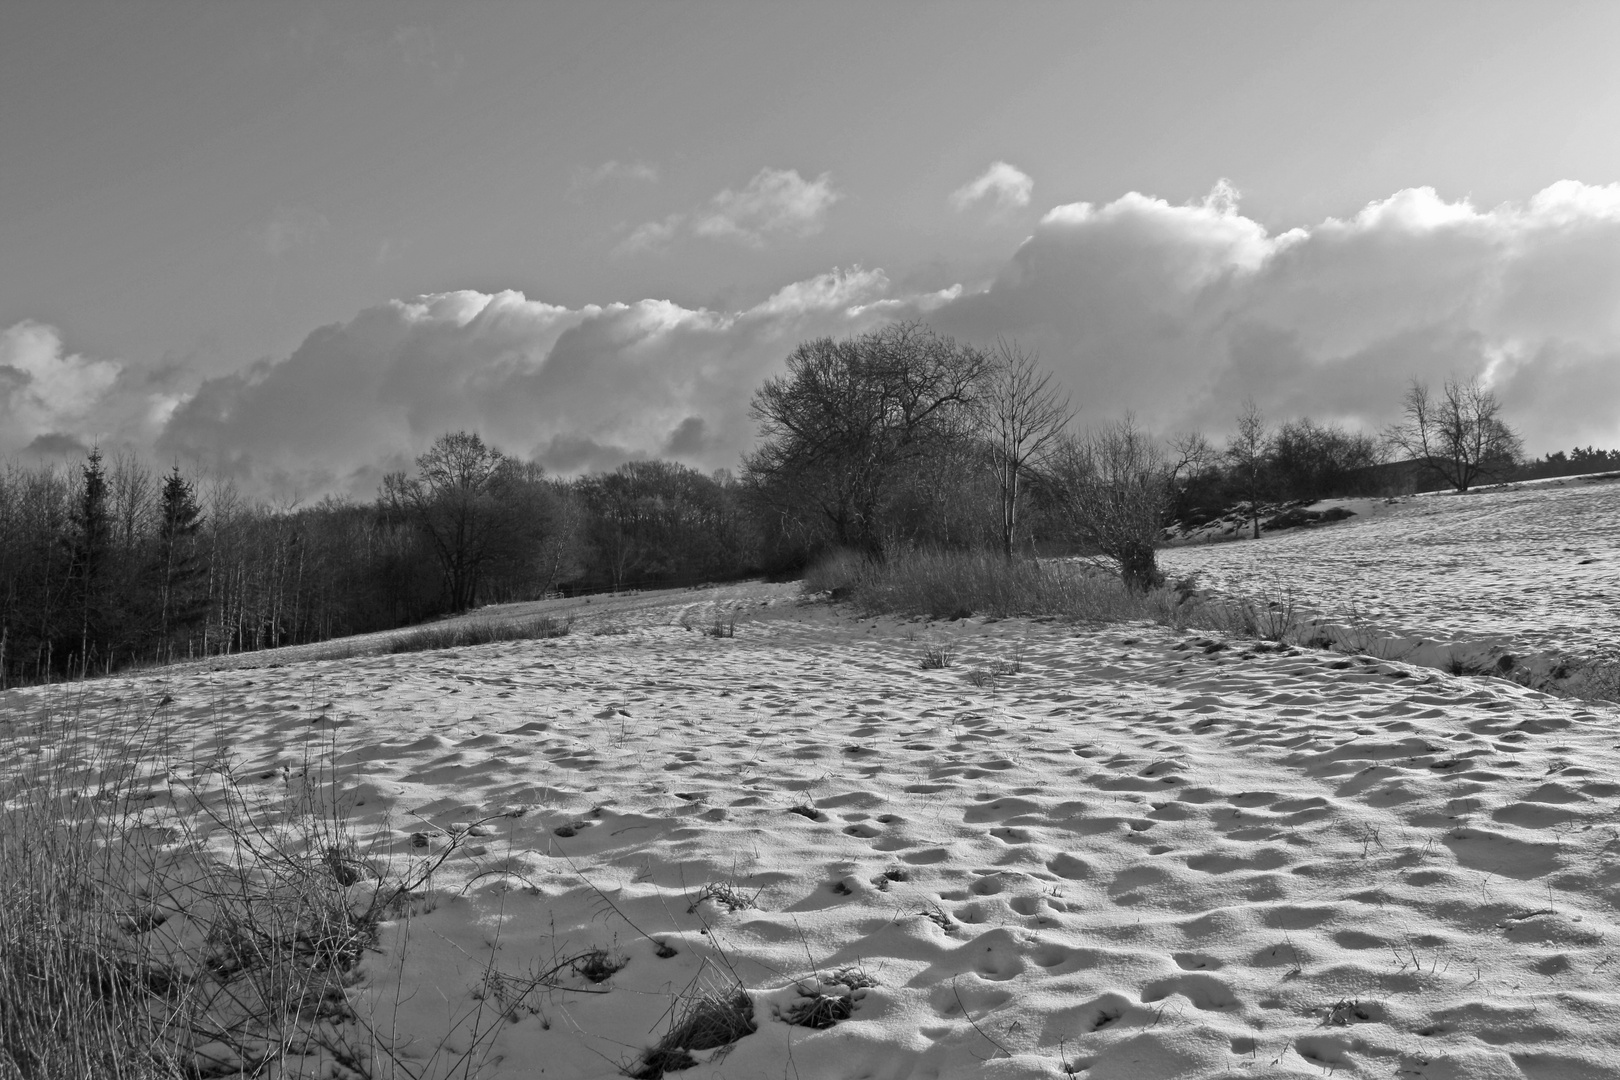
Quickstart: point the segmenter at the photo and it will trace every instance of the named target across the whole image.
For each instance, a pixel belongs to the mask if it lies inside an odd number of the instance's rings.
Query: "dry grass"
[[[572,620],[557,620],[546,614],[525,620],[506,622],[487,620],[452,622],[419,628],[392,640],[387,649],[391,654],[457,648],[507,641],[559,638],[570,632]]]
[[[380,924],[426,907],[432,874],[461,842],[453,836],[391,875],[355,843],[339,781],[329,767],[336,747],[281,770],[247,776],[222,752],[199,759],[170,739],[158,713],[91,721],[70,710],[0,732],[0,761],[10,766],[0,786],[0,1078],[158,1080],[221,1075],[339,1075],[374,1078],[409,1074],[394,1055],[395,1033],[374,1030],[352,1006],[363,960],[376,946]]]
[[[752,997],[731,975],[712,988],[698,989],[706,980],[700,979],[672,1005],[670,1027],[658,1043],[644,1051],[639,1059],[623,1071],[633,1080],[660,1080],[665,1074],[692,1068],[699,1064],[692,1051],[722,1050],[757,1030]]]
[[[1562,691],[1578,698],[1620,704],[1620,659],[1600,658],[1582,662],[1575,666],[1561,686]]]
[[[132,741],[99,753],[78,730],[46,722],[30,732],[10,732],[4,756],[26,763],[17,777],[0,787],[0,1076],[47,1077],[169,1078],[181,1076],[183,1063],[172,1050],[175,1016],[187,1010],[186,988],[172,983],[166,971],[140,949],[128,947],[130,932],[159,923],[162,916],[111,886],[139,868],[125,839],[139,819],[140,801],[123,767],[127,753],[148,749]],[[154,998],[170,1007],[148,1009]]]
[[[974,616],[1000,618],[1021,616],[1090,623],[1113,623],[1146,620],[1178,628],[1242,630],[1246,616],[1242,611],[1200,600],[1192,590],[1165,587],[1143,593],[1126,588],[1117,575],[1081,560],[1008,559],[999,554],[984,552],[917,552],[900,554],[880,562],[839,551],[811,568],[804,579],[806,590],[846,598],[861,612],[946,619]]]

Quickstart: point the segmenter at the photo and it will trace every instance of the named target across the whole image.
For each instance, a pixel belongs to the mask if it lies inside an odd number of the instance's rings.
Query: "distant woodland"
[[[1405,399],[1407,423],[1377,437],[1300,417],[1272,425],[1251,407],[1221,447],[1192,432],[1165,444],[1149,438],[1126,418],[1097,432],[1076,433],[1072,408],[1034,358],[1008,342],[988,351],[961,345],[908,323],[853,339],[803,342],[753,399],[760,440],[736,472],[703,473],[673,462],[640,459],[601,474],[559,479],[467,432],[444,433],[404,473],[388,476],[370,501],[329,498],[310,506],[276,507],[244,498],[230,481],[93,450],[78,466],[0,465],[0,686],[102,673],[138,665],[305,643],[411,624],[484,605],[571,593],[701,584],[760,574],[791,575],[832,549],[878,558],[902,549],[993,549],[1009,557],[1099,551],[1116,559],[1130,584],[1154,585],[1152,551],[1173,519],[1207,518],[1234,505],[1396,492],[1620,469],[1620,452],[1582,448],[1525,461],[1490,397],[1473,384],[1448,385],[1432,400],[1415,385]],[[1473,446],[1441,445],[1449,421]]]

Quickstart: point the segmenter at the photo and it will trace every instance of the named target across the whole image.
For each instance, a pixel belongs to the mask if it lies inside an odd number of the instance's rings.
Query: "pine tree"
[[[171,648],[171,634],[178,630],[187,629],[202,617],[203,607],[194,585],[201,577],[204,568],[195,540],[202,526],[202,517],[193,485],[182,476],[176,463],[165,478],[162,490],[156,573],[159,595],[158,647],[166,651]]]
[[[81,675],[88,673],[92,650],[102,645],[105,601],[104,574],[111,539],[112,525],[108,508],[108,487],[99,447],[92,449],[82,470],[83,481],[73,513],[72,556],[73,578],[76,588],[79,613],[79,662]]]

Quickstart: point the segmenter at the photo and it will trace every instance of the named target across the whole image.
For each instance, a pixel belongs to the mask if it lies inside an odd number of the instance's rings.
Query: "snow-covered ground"
[[[437,1052],[440,1067],[478,1043],[486,1078],[609,1077],[638,1062],[701,993],[741,983],[757,1029],[670,1076],[840,1078],[1056,1077],[1111,1078],[1323,1077],[1579,1080],[1620,1076],[1620,745],[1616,709],[1388,660],[1186,635],[1146,625],[1081,628],[1019,620],[930,624],[869,620],[796,598],[794,586],[756,585],[596,602],[567,637],[449,651],[169,672],[0,695],[0,739],[32,727],[44,709],[78,707],[92,728],[150,715],[180,752],[145,773],[160,811],[177,783],[202,783],[221,744],[265,804],[285,797],[303,763],[335,745],[341,795],[378,871],[424,857],[460,833],[460,851],[434,875],[433,900],[385,928],[378,952],[362,961],[355,1002],[414,1070]],[[1616,627],[1615,487],[1421,500],[1315,532],[1171,553],[1233,588],[1278,577],[1322,604],[1353,602],[1415,635],[1504,635],[1529,647],[1580,650]],[[553,987],[479,1013],[491,986],[593,948],[624,964],[598,983],[568,969]],[[717,609],[738,613],[735,638],[703,634]],[[816,1002],[835,1023],[819,1029],[787,1022]],[[954,649],[950,667],[924,669],[926,652]]]
[[[1462,652],[1493,649],[1523,656],[1620,656],[1620,482],[1565,481],[1455,495],[1441,494],[1405,498],[1391,503],[1365,499],[1348,504],[1358,516],[1339,523],[1231,542],[1171,548],[1162,557],[1171,577],[1196,573],[1201,585],[1229,594],[1293,601],[1339,624],[1358,621],[1405,640],[1404,645],[1438,642]]]

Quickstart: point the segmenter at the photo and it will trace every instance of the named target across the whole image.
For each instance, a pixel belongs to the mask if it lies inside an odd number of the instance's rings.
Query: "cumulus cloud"
[[[856,334],[894,319],[925,318],[941,332],[982,344],[1007,336],[1038,352],[1079,406],[1082,423],[1101,424],[1129,410],[1164,434],[1196,426],[1222,437],[1247,397],[1275,421],[1303,414],[1376,430],[1395,418],[1406,382],[1480,374],[1495,388],[1533,453],[1585,443],[1620,447],[1620,185],[1555,184],[1525,202],[1484,209],[1425,188],[1404,189],[1344,217],[1276,233],[1243,214],[1236,189],[1223,182],[1202,199],[1179,205],[1133,191],[1106,203],[1051,207],[986,287],[924,293],[896,287],[882,270],[854,267],[792,282],[746,310],[724,311],[654,300],[563,308],[515,293],[449,292],[383,304],[311,333],[291,355],[192,385],[179,373],[76,355],[53,327],[25,321],[0,334],[0,449],[73,448],[116,435],[237,477],[251,493],[313,497],[332,490],[369,497],[386,471],[406,467],[439,433],[464,428],[561,473],[604,469],[640,457],[670,457],[701,468],[734,467],[756,435],[746,410],[752,393],[803,339]]]
[[[979,177],[953,192],[949,198],[951,205],[960,212],[985,199],[990,199],[996,209],[1002,210],[1023,207],[1029,204],[1033,188],[1033,178],[1008,162],[997,160]]]
[[[754,246],[762,245],[768,235],[777,234],[804,237],[821,231],[829,208],[842,196],[832,188],[830,173],[825,173],[808,182],[795,171],[767,168],[761,169],[740,192],[727,188],[714,197],[710,209],[693,222],[693,233],[703,236],[733,239]]]
[[[309,496],[334,489],[370,496],[385,471],[405,467],[435,436],[453,429],[477,430],[500,447],[564,473],[605,469],[638,457],[668,456],[700,468],[734,467],[754,435],[746,410],[751,393],[802,339],[818,335],[859,333],[887,320],[890,283],[881,271],[854,268],[791,284],[752,308],[726,313],[655,300],[575,308],[557,307],[513,293],[455,292],[384,304],[312,333],[289,358],[204,382],[167,425],[159,449],[239,478],[252,490]],[[945,299],[943,295],[907,300],[918,312]]]
[[[733,241],[754,248],[763,247],[771,237],[807,237],[822,230],[828,211],[842,196],[833,186],[829,172],[807,181],[795,170],[761,169],[741,190],[723,189],[704,208],[688,213],[673,213],[660,220],[647,222],[635,228],[614,250],[619,255],[664,247],[681,232],[700,237]]]
[[[0,332],[0,452],[14,452],[31,447],[49,452],[87,437],[93,441],[101,436],[110,392],[118,382],[123,367],[115,361],[88,358],[65,350],[59,329],[39,322],[23,321]]]
[[[1273,234],[1240,212],[1237,192],[1223,180],[1206,199],[1182,206],[1132,192],[1103,206],[1080,203],[1052,208],[989,287],[945,305],[933,318],[942,329],[969,338],[1016,336],[1054,366],[1091,423],[1129,409],[1160,429],[1199,426],[1220,433],[1249,396],[1275,418],[1306,414],[1376,429],[1392,419],[1407,380],[1481,374],[1497,389],[1533,451],[1588,441],[1620,446],[1620,412],[1613,404],[1620,381],[1620,185],[1554,184],[1524,204],[1481,210],[1465,200],[1447,201],[1431,188],[1411,188],[1370,203],[1354,216]]]

